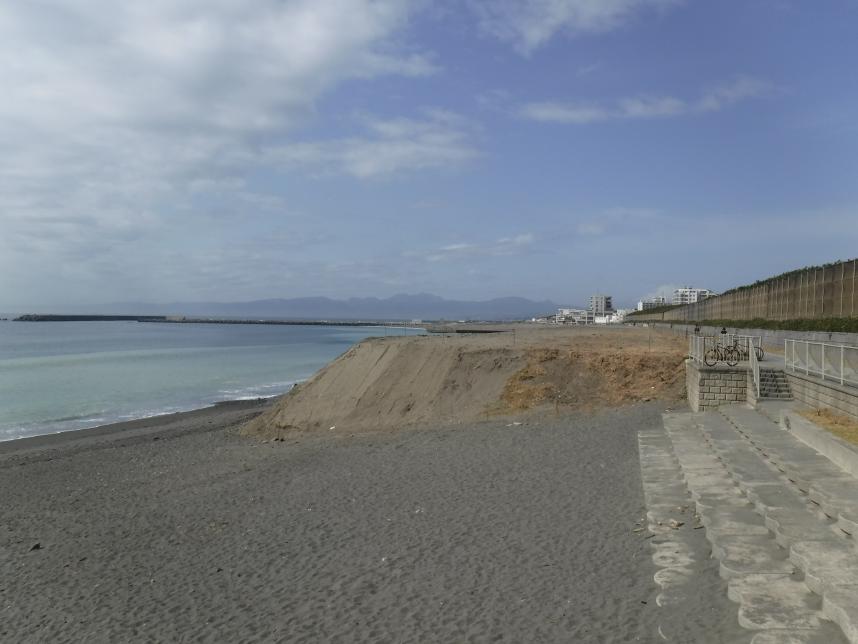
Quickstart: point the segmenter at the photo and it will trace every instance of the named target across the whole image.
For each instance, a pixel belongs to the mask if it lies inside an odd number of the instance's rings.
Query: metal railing
[[[689,356],[694,360],[703,364],[706,351],[718,347],[730,347],[735,346],[739,351],[741,360],[750,360],[749,355],[755,353],[754,348],[760,348],[762,345],[762,336],[748,336],[733,334],[721,334],[713,336],[699,336],[697,335],[689,336]]]
[[[689,336],[689,355],[694,361],[703,364],[706,347],[706,336],[698,336]]]
[[[740,352],[743,360],[749,359],[749,354],[753,352],[752,349],[758,348],[762,348],[762,336],[754,336],[734,334],[726,334],[726,346],[735,346]]]
[[[758,399],[760,395],[760,372],[759,361],[753,344],[751,344],[747,353],[753,376],[755,395]]]
[[[786,370],[820,377],[824,380],[830,380],[846,386],[858,387],[858,347],[846,345],[785,339],[784,344],[784,358]]]

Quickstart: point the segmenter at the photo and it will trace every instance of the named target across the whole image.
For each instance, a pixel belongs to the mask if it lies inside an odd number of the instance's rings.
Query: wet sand
[[[646,532],[635,532],[644,514],[635,432],[660,421],[661,404],[651,403],[590,414],[491,421],[465,426],[353,435],[305,434],[290,442],[263,442],[236,434],[239,426],[261,410],[253,402],[92,430],[89,435],[45,437],[1,445],[0,469],[0,641],[179,642],[214,641],[245,642],[658,642],[657,625],[666,619],[688,623],[689,641],[726,641],[718,635],[736,619],[710,563],[701,568],[701,593],[672,614],[654,605],[653,565]]]

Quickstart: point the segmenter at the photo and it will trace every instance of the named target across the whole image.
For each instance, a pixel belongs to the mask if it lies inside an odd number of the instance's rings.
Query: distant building
[[[689,287],[683,287],[674,290],[672,301],[672,305],[683,305],[695,303],[704,300],[716,294],[708,289],[704,289]]]
[[[622,323],[629,310],[622,309],[607,314],[603,316],[594,316],[594,324],[615,324]]]
[[[592,312],[593,316],[604,316],[613,312],[612,300],[612,296],[598,294],[590,296],[589,301],[589,311]]]
[[[556,317],[556,322],[559,324],[592,324],[594,321],[594,317],[591,311],[585,309],[563,308],[559,308]]]
[[[642,311],[653,308],[661,307],[666,305],[666,298],[660,296],[642,300],[638,302],[637,309],[638,311]]]

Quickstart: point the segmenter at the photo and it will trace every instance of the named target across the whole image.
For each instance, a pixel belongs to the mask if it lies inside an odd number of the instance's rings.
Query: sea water
[[[24,322],[0,321],[0,441],[89,427],[208,406],[219,401],[268,397],[284,393],[364,337],[404,333],[403,328],[272,325],[183,324],[122,322]],[[407,329],[408,334],[423,332],[417,329]]]

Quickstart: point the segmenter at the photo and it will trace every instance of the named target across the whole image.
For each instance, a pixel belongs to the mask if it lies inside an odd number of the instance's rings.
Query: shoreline
[[[252,403],[271,402],[289,392],[296,385],[306,381],[304,379],[294,382],[290,388],[283,392],[264,396],[256,396],[230,399],[204,403],[200,406],[193,406],[186,409],[172,410],[130,418],[112,420],[98,424],[74,429],[63,429],[56,431],[49,431],[43,434],[36,434],[7,439],[0,439],[0,447],[10,443],[54,436],[78,435],[84,432],[93,432],[97,430],[109,430],[113,428],[125,429],[126,426],[147,421],[154,421],[160,419],[176,417],[189,414],[193,414],[227,406],[241,405],[243,403]]]
[[[0,458],[24,452],[63,448],[79,444],[105,443],[124,439],[145,437],[152,438],[197,428],[204,429],[204,425],[212,424],[217,430],[236,417],[242,421],[263,412],[282,394],[266,398],[242,399],[219,401],[207,406],[184,411],[172,412],[74,430],[69,430],[0,441]]]

